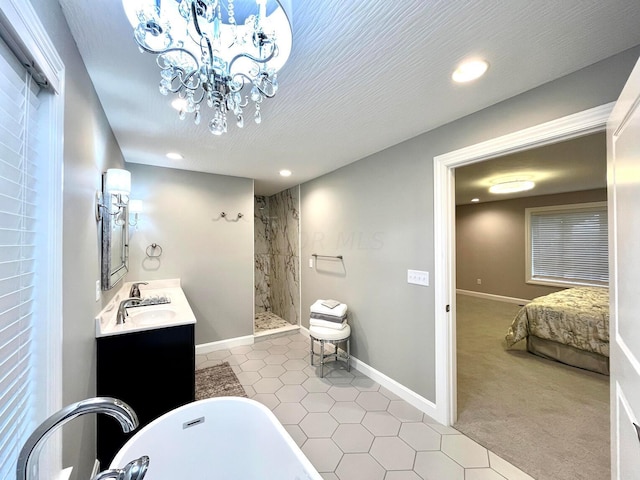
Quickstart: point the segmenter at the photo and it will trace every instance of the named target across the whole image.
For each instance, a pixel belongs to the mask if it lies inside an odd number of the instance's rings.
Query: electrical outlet
[[[425,271],[411,270],[407,270],[407,282],[410,284],[414,284],[424,286],[429,286],[429,272]]]
[[[479,277],[476,281],[477,284],[480,285],[482,284],[482,281]]]
[[[95,301],[97,302],[100,300],[101,296],[100,280],[97,280],[95,286]]]
[[[309,268],[313,268],[314,265],[312,264],[314,263],[313,258],[310,258],[309,261]]]

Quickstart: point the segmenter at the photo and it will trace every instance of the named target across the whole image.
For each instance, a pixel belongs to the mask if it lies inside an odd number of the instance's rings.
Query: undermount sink
[[[176,311],[168,308],[154,308],[152,307],[143,311],[135,312],[134,309],[129,309],[129,315],[126,319],[126,323],[130,322],[137,326],[145,326],[165,324],[172,321],[176,316]]]
[[[125,302],[127,314],[124,323],[118,323],[117,318],[120,305],[129,298],[132,285],[139,282],[125,283],[102,311],[95,317],[96,327],[96,338],[161,329],[196,323],[196,319],[185,295],[180,285],[180,279],[169,279],[165,280],[151,280],[143,283],[140,304]]]

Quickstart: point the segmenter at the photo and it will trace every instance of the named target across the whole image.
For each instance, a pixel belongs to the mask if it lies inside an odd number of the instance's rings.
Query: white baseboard
[[[445,425],[446,419],[440,418],[441,414],[434,403],[425,398],[362,361],[351,355],[352,366],[361,373],[365,375],[410,404],[440,423]],[[301,326],[299,332],[309,338],[309,331],[305,326]]]
[[[493,300],[522,305],[531,302],[531,300],[504,296],[479,292],[471,291],[467,290],[457,289],[455,293],[459,294],[471,296]]]
[[[246,345],[250,345],[254,344],[254,335],[247,335],[249,336],[238,337],[210,343],[196,345],[195,349],[195,353],[201,355],[220,350],[233,348],[239,346]]]

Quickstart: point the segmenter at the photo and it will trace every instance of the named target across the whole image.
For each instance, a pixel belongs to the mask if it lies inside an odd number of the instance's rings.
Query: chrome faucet
[[[103,413],[114,417],[120,424],[124,432],[132,432],[139,424],[136,414],[129,405],[117,399],[108,397],[95,397],[72,404],[65,407],[45,420],[29,437],[21,449],[17,462],[16,473],[16,480],[38,480],[38,459],[44,442],[55,430],[76,417],[89,413]]]
[[[128,298],[121,301],[119,305],[116,317],[116,325],[120,325],[125,323],[126,316],[128,315],[126,309],[131,306],[136,305],[140,303],[140,298]]]
[[[148,285],[148,282],[137,282],[132,284],[129,295],[130,298],[140,298],[141,296],[139,285]]]
[[[142,480],[146,473],[149,463],[149,457],[145,455],[128,463],[123,469],[114,469],[106,470],[95,475],[91,480],[104,480],[109,478],[119,480]]]

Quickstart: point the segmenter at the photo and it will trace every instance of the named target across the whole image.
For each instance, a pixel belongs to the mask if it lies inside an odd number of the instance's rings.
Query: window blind
[[[535,280],[548,280],[552,282],[599,285],[608,285],[608,230],[607,207],[603,204],[586,208],[569,209],[530,211],[529,215],[531,278]]]
[[[22,445],[33,429],[36,414],[34,404],[36,393],[33,382],[35,376],[34,363],[36,352],[34,322],[34,292],[36,277],[37,184],[37,131],[38,87],[3,42],[0,46],[0,396],[0,479],[15,479],[16,460]]]

